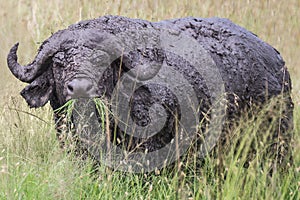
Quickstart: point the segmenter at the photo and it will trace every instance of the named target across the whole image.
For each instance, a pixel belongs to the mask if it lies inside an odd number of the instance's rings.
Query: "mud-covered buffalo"
[[[240,116],[253,108],[258,108],[273,97],[282,97],[277,106],[281,108],[281,116],[278,120],[278,127],[270,139],[274,147],[270,149],[279,164],[285,162],[291,144],[293,121],[293,103],[291,97],[291,82],[289,73],[279,52],[252,33],[226,19],[216,18],[195,18],[191,17],[152,22],[118,16],[104,16],[99,18],[79,22],[55,33],[42,43],[36,56],[30,64],[23,66],[18,63],[17,58],[18,43],[11,48],[7,58],[8,67],[16,78],[29,84],[20,92],[30,107],[39,108],[49,102],[54,111],[58,134],[62,132],[60,128],[65,121],[61,118],[62,107],[71,99],[97,98],[106,103],[108,110],[103,113],[108,116],[102,119],[93,102],[89,108],[95,111],[95,118],[101,130],[89,129],[105,136],[103,151],[107,153],[109,148],[118,148],[127,152],[117,161],[123,161],[131,157],[133,160],[150,155],[148,160],[140,164],[149,171],[162,166],[168,161],[174,161],[187,151],[190,144],[205,144],[205,133],[221,132],[213,136],[217,139],[210,143],[211,151],[220,140],[226,143],[226,138],[230,132],[230,127],[238,120]],[[75,144],[79,145],[94,143],[92,136]],[[76,115],[70,118],[73,124],[67,127],[76,129]],[[98,157],[94,148],[85,148],[88,153]],[[167,157],[172,153],[174,160]],[[74,136],[81,134],[73,131]]]

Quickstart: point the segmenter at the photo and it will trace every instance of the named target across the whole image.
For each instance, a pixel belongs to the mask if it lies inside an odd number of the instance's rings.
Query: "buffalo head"
[[[13,46],[10,51],[7,58],[8,66],[12,73],[20,80],[30,84],[20,93],[26,100],[30,107],[40,107],[44,105],[50,100],[54,109],[61,106],[69,100],[74,98],[85,97],[94,97],[101,96],[108,88],[103,84],[99,80],[106,81],[111,72],[105,72],[106,69],[121,57],[122,49],[120,45],[117,41],[113,41],[114,37],[109,34],[96,32],[92,30],[76,31],[69,31],[61,31],[55,34],[49,39],[44,42],[40,48],[38,53],[33,62],[27,65],[22,66],[17,62],[17,55],[18,43]]]

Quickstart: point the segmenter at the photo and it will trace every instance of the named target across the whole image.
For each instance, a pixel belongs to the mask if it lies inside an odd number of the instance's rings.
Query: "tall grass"
[[[1,70],[0,79],[0,114],[0,199],[7,199],[217,199],[299,199],[300,175],[300,105],[300,82],[298,78],[300,74],[300,59],[298,55],[300,51],[300,1],[296,0],[285,1],[281,0],[257,1],[243,0],[227,1],[198,1],[194,0],[186,1],[152,1],[148,0],[140,1],[113,0],[109,1],[83,1],[79,0],[69,1],[55,1],[30,0],[8,1],[0,0],[0,66]],[[284,174],[276,173],[270,178],[268,171],[261,168],[260,163],[266,164],[259,154],[254,159],[247,170],[241,166],[246,154],[237,155],[232,149],[228,148],[228,153],[224,155],[224,170],[219,173],[219,160],[208,156],[204,165],[199,169],[192,165],[178,173],[171,173],[164,170],[155,174],[136,174],[113,172],[103,166],[99,167],[95,173],[91,161],[86,161],[84,165],[70,154],[66,154],[60,147],[56,137],[55,127],[52,121],[52,111],[49,106],[38,109],[29,109],[18,93],[25,85],[14,78],[7,69],[6,62],[6,56],[10,48],[16,41],[20,42],[19,56],[21,64],[31,62],[39,45],[54,32],[80,20],[98,17],[105,14],[121,15],[155,21],[163,19],[189,16],[208,17],[213,16],[226,17],[254,32],[281,52],[291,73],[293,82],[293,98],[295,103],[294,122],[295,126],[293,147],[294,163]],[[258,131],[254,124],[262,123],[263,115],[256,121],[248,120],[235,129],[235,134],[243,136],[240,142],[239,150],[246,149],[249,142]],[[258,150],[264,151],[264,146],[257,145]]]

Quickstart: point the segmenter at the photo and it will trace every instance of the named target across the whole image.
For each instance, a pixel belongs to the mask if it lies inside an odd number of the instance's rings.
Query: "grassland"
[[[177,0],[153,1],[113,0],[109,1],[95,0],[88,1],[78,0],[54,1],[30,0],[8,1],[0,0],[0,96],[0,199],[217,199],[300,199],[300,92],[300,0],[271,0],[263,1],[241,0],[181,1]],[[223,179],[216,175],[215,170],[216,161],[208,159],[207,165],[197,175],[191,170],[183,175],[163,172],[158,176],[154,175],[126,174],[120,172],[112,173],[101,167],[97,174],[92,173],[91,163],[83,165],[59,148],[52,120],[52,112],[49,106],[39,109],[30,110],[23,99],[19,95],[19,91],[26,85],[16,80],[9,72],[6,65],[6,56],[10,48],[16,41],[20,41],[19,58],[21,63],[31,62],[39,45],[54,32],[80,20],[98,17],[105,14],[121,15],[155,21],[170,18],[175,18],[187,16],[209,17],[216,16],[229,18],[236,23],[250,30],[280,51],[292,76],[293,86],[293,99],[295,104],[294,121],[295,126],[293,150],[295,163],[284,175],[275,174],[271,179],[266,171],[262,171],[255,165],[246,170],[238,164],[239,159],[232,154],[228,154],[225,158],[227,178]],[[256,131],[250,123],[245,123],[246,129],[249,137]]]

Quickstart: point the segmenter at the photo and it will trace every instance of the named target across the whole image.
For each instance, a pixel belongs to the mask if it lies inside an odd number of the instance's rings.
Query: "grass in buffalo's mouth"
[[[76,104],[77,99],[72,99],[68,101],[64,104],[64,105],[54,110],[54,113],[60,113],[62,112],[67,115],[65,116],[69,119],[71,119],[72,111],[73,113],[75,102]]]
[[[105,124],[108,123],[108,116],[109,114],[113,114],[108,108],[108,104],[101,98],[97,97],[97,98],[84,99],[86,104],[86,105],[90,105],[95,107],[90,111],[95,111],[97,114],[100,120],[101,126],[104,132]],[[79,106],[75,104],[79,103],[80,99],[72,99],[68,101],[63,105],[53,112],[65,118],[65,123],[72,123],[72,116],[76,111],[77,113],[77,114],[81,115],[85,112],[81,112],[84,111],[79,109],[83,109],[76,106]],[[88,103],[93,102],[93,105]],[[84,108],[87,109],[87,108],[88,107]]]
[[[94,98],[93,101],[95,105],[96,109],[96,110],[98,113],[101,120],[101,126],[103,130],[104,133],[105,127],[105,121],[107,121],[108,109],[104,101],[100,98]]]

